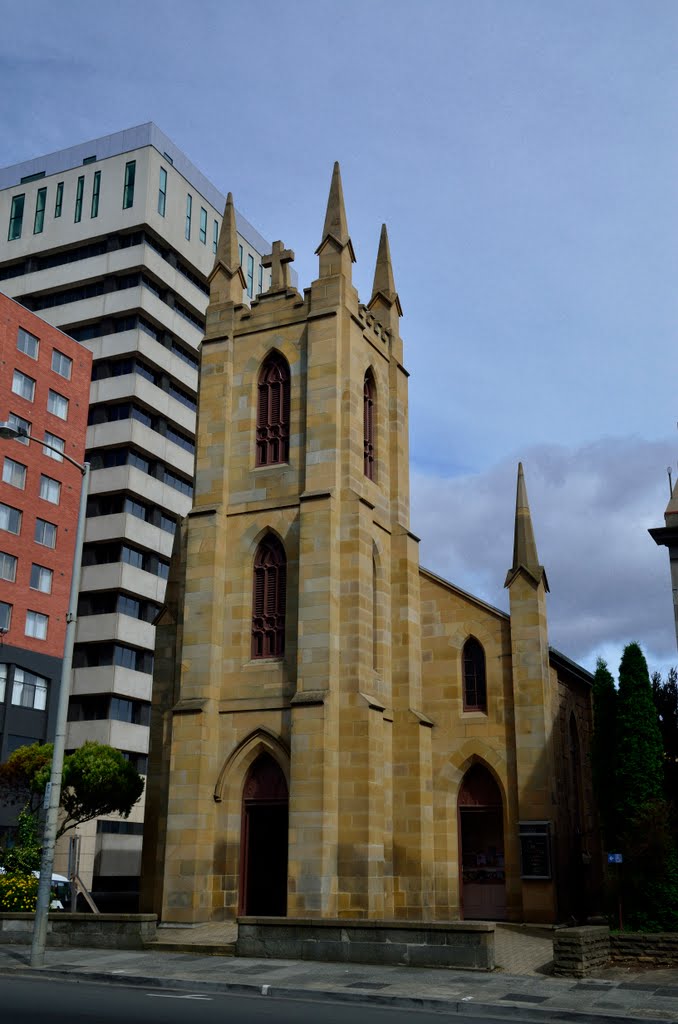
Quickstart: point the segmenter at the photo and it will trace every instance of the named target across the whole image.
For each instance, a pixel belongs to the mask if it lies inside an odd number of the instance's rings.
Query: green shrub
[[[34,912],[36,908],[39,879],[32,874],[13,872],[0,875],[0,912]]]

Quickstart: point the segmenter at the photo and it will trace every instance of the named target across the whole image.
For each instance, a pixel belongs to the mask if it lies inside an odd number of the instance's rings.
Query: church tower
[[[386,227],[382,228],[370,303],[362,306],[352,282],[353,246],[349,235],[339,165],[335,163],[318,255],[318,277],[302,295],[292,286],[289,269],[295,254],[278,241],[267,258],[272,274],[271,287],[244,306],[233,203],[229,194],[214,268],[201,359],[194,505],[177,537],[166,606],[158,631],[141,905],[167,922],[192,923],[248,915],[421,919],[431,916],[431,727],[422,710],[418,542],[409,529],[409,475],[407,381],[399,332],[400,303],[395,286]]]

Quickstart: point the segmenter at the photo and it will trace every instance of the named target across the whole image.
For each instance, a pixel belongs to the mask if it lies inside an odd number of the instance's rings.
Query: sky
[[[357,258],[353,277],[363,302],[369,300],[381,223],[388,225],[410,384],[412,529],[421,539],[421,564],[504,610],[509,608],[503,582],[511,561],[517,463],[523,461],[538,549],[550,582],[550,643],[591,670],[602,655],[615,673],[624,643],[640,641],[652,671],[678,663],[667,550],[656,546],[646,529],[661,525],[669,494],[667,470],[678,458],[676,385],[678,302],[678,4],[673,0],[297,0],[252,4],[221,0],[116,0],[115,5],[28,0],[4,7],[0,44],[0,162],[3,166],[153,120],[266,237],[293,248],[301,288],[314,278],[333,161],[340,160],[349,227]]]

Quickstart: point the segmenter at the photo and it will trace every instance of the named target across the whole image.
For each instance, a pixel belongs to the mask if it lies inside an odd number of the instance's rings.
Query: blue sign
[[[607,853],[607,862],[610,864],[619,864],[623,863],[623,855],[620,853]]]

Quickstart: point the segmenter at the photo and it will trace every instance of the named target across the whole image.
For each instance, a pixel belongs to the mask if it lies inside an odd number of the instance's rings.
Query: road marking
[[[265,996],[269,994],[270,986],[269,984],[262,984],[261,994]]]
[[[471,1001],[473,998],[473,996],[465,996],[467,997],[463,997],[461,1001]]]
[[[177,999],[200,1000],[212,1001],[212,997],[200,994],[188,994],[182,995],[170,993],[156,993],[146,992],[147,997]]]

